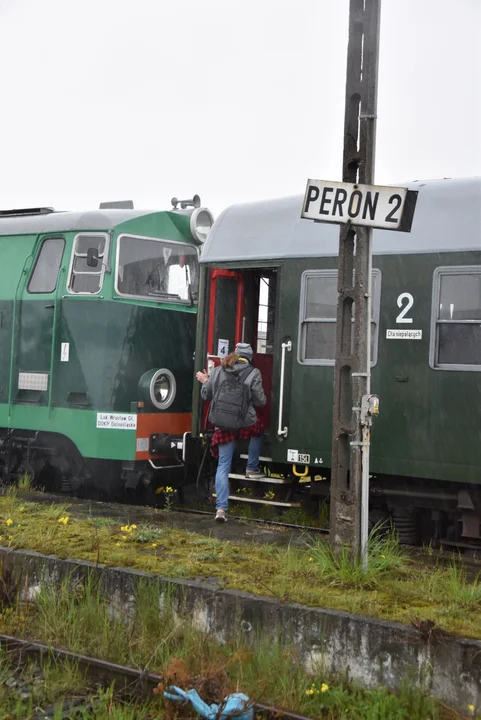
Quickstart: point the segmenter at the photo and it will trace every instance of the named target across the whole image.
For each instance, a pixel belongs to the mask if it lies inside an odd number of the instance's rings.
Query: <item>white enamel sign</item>
[[[301,215],[302,218],[325,222],[345,224],[349,223],[359,226],[366,226],[394,230],[400,229],[407,193],[407,189],[382,186],[344,183],[308,179]]]
[[[69,360],[69,343],[61,343],[61,362],[68,362]]]
[[[392,339],[415,340],[422,340],[422,329],[415,329],[386,329],[386,339]]]
[[[222,358],[227,356],[229,353],[229,340],[227,339],[219,339],[218,342],[218,350],[217,355]]]
[[[137,427],[137,414],[105,413],[97,413],[97,423],[96,427],[99,429],[120,429],[135,430]]]

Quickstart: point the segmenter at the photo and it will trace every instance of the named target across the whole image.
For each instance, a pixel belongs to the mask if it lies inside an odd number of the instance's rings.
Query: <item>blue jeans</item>
[[[215,480],[216,504],[216,509],[228,510],[229,480],[228,476],[230,471],[233,457],[236,446],[236,440],[230,442],[218,445],[218,449],[219,457]],[[259,458],[262,445],[262,436],[249,438],[247,470],[252,472],[258,469],[259,465]]]

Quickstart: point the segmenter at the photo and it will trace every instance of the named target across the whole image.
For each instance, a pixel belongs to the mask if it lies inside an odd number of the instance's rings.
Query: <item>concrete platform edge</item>
[[[347,674],[350,679],[371,687],[382,684],[392,689],[398,689],[404,681],[415,682],[424,687],[435,697],[465,712],[467,703],[478,707],[481,702],[481,641],[456,637],[386,621],[318,607],[314,608],[238,591],[221,589],[215,579],[177,579],[125,568],[109,567],[75,559],[61,559],[31,551],[0,547],[3,577],[20,589],[24,599],[33,600],[43,583],[58,583],[67,578],[73,584],[83,582],[89,573],[97,574],[103,594],[125,610],[131,609],[140,582],[153,583],[159,592],[159,613],[169,597],[178,619],[188,618],[198,629],[208,633],[221,642],[241,637],[250,642],[270,642],[278,638],[282,644],[297,646],[307,669],[322,667],[326,674]]]

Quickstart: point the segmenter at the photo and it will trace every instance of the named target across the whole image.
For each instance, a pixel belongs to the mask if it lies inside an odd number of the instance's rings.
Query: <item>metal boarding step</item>
[[[272,457],[260,456],[259,459],[260,461],[265,462],[272,462]],[[242,459],[248,459],[248,455],[246,454],[241,454],[240,457]]]
[[[247,478],[242,474],[229,473],[228,477],[230,479],[247,482],[257,482],[273,484],[292,484],[292,480],[288,478],[274,478],[270,477],[256,478]]]
[[[293,502],[283,502],[279,501],[267,500],[259,498],[255,498],[243,496],[233,495],[229,495],[228,498],[231,501],[244,502],[269,506],[299,508],[301,507],[301,503]],[[215,492],[212,497],[216,497]]]

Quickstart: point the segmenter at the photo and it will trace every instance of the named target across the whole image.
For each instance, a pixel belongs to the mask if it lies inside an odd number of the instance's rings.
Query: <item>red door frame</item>
[[[235,333],[235,344],[242,342],[242,322],[244,306],[244,277],[241,273],[223,269],[214,268],[211,272],[209,306],[208,327],[207,350],[209,355],[215,355],[214,348],[215,316],[217,297],[217,278],[221,277],[234,278],[237,282],[237,299],[236,310]]]

